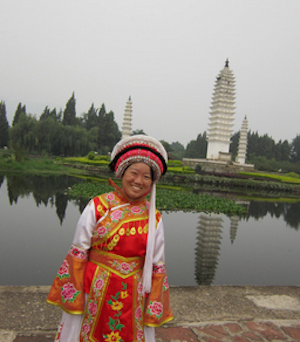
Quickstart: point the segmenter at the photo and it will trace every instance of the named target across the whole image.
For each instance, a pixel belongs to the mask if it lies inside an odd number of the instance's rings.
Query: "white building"
[[[247,143],[248,135],[247,137],[248,129],[248,123],[246,115],[245,118],[244,118],[240,132],[240,136],[239,140],[237,157],[236,158],[236,162],[240,164],[245,164],[246,155],[247,147]]]
[[[232,160],[229,151],[232,133],[234,109],[235,91],[235,79],[232,72],[229,67],[229,62],[227,58],[223,71],[221,69],[219,76],[216,78],[210,114],[210,120],[208,132],[208,142],[206,159],[221,160]]]
[[[129,98],[126,104],[125,109],[123,122],[122,131],[122,138],[128,137],[131,136],[132,126],[132,105],[131,98],[129,95]]]

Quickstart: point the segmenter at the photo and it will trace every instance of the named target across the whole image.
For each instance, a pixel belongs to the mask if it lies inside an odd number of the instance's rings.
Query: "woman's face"
[[[142,162],[138,162],[140,163],[135,163],[129,166],[126,170],[122,178],[122,188],[126,196],[131,202],[136,201],[142,198],[145,194],[149,192],[152,184],[151,171],[150,166]]]

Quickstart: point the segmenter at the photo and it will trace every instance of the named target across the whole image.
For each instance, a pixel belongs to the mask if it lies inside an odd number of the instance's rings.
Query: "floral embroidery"
[[[69,269],[69,265],[66,259],[65,261],[64,259],[63,263],[58,272],[57,275],[60,279],[69,278],[70,278]]]
[[[137,307],[135,314],[136,319],[139,320],[142,318],[142,311],[141,307]]]
[[[93,233],[94,238],[98,237],[101,239],[105,239],[105,236],[107,236],[120,220],[124,219],[127,215],[129,217],[147,214],[148,212],[147,204],[144,204],[140,206],[126,206],[121,209],[111,210],[107,218],[103,221],[97,226]],[[114,193],[110,193],[106,195],[105,200],[109,201],[109,199],[116,198],[113,200],[108,204],[111,206],[115,206],[119,204],[117,195],[113,194]],[[120,228],[121,236],[125,234],[125,229]],[[112,250],[114,246],[112,244],[109,250]],[[144,230],[144,234],[148,232]],[[143,232],[141,230],[140,234]]]
[[[100,196],[100,200],[103,204],[103,202],[109,203],[109,207],[116,206],[120,204],[120,200],[118,196],[115,192],[109,192],[111,193],[104,194]]]
[[[109,318],[109,322],[107,323],[111,331],[111,333],[107,335],[103,335],[103,336],[107,342],[113,342],[122,341],[122,337],[120,336],[119,331],[122,331],[120,330],[126,326],[122,324],[121,323],[120,318],[122,314],[123,303],[119,301],[120,293],[123,291],[127,293],[127,284],[122,282],[122,291],[116,292],[115,296],[111,296],[111,299],[110,299],[106,302],[111,306],[112,310],[117,311],[114,315],[114,318],[110,317]]]
[[[140,207],[136,206],[134,206],[131,208],[131,212],[134,214],[137,214],[141,212],[141,211]]]
[[[147,312],[148,314],[157,316],[158,320],[162,315],[163,311],[163,306],[161,302],[151,301],[150,300],[150,305],[147,306]]]
[[[124,299],[128,297],[129,296],[127,291],[121,291],[121,299]]]
[[[106,337],[105,341],[110,342],[117,342],[122,341],[122,339],[120,335],[119,336],[119,332],[113,332],[115,331],[111,332],[109,335],[105,335]]]
[[[69,250],[68,254],[75,258],[84,260],[88,258],[88,252],[86,250],[82,249],[79,248],[73,245],[72,245]]]
[[[97,306],[96,302],[90,301],[88,305],[88,310],[92,316],[96,316],[95,315],[97,311]]]
[[[165,273],[166,271],[165,264],[157,264],[159,265],[154,265],[153,268],[153,274],[158,274]]]
[[[126,262],[122,262],[120,263],[116,260],[112,260],[114,261],[109,261],[113,267],[115,267],[116,270],[121,271],[119,272],[123,274],[127,274],[131,272],[132,272],[137,264],[136,262],[131,262],[131,264],[130,264]]]
[[[136,325],[136,329],[137,335],[136,337],[137,341],[142,341],[144,336],[143,329],[143,320],[144,302],[143,287],[142,282],[142,278],[138,274],[136,278],[137,280],[137,307],[135,313]]]
[[[104,280],[100,278],[96,280],[94,284],[94,291],[96,291],[101,290],[104,285]]]
[[[74,303],[74,301],[80,292],[79,290],[78,292],[72,283],[66,283],[68,284],[64,284],[62,288],[61,286],[62,293],[61,291],[62,301],[63,303],[67,303],[65,302],[68,301]]]
[[[112,310],[116,311],[120,311],[123,307],[123,303],[118,301],[114,302],[112,302],[111,306]]]
[[[81,336],[82,336],[84,341],[88,341],[88,334],[91,330],[91,325],[92,325],[94,321],[94,317],[96,316],[98,308],[98,303],[100,299],[102,294],[102,290],[104,286],[107,275],[106,272],[102,272],[101,274],[97,275],[96,280],[95,279],[92,289],[93,287],[93,295],[91,295],[90,299],[87,305],[87,313],[86,313],[82,327]]]
[[[108,193],[106,197],[107,200],[111,202],[112,201],[116,198],[115,197],[113,193]]]
[[[137,288],[137,290],[139,294],[143,294],[143,286],[142,282],[139,282]]]
[[[98,227],[96,231],[100,238],[101,238],[106,235],[108,231],[106,227],[102,226],[101,226],[99,227]]]
[[[87,335],[89,333],[90,329],[90,328],[89,324],[85,323],[84,323],[82,327],[82,335]]]
[[[63,327],[64,323],[61,323],[58,328],[58,329],[54,342],[59,342],[60,340],[61,334]]]
[[[169,286],[167,276],[165,276],[163,282],[163,291],[165,291],[169,289]]]
[[[110,216],[112,221],[116,222],[123,218],[124,214],[125,213],[121,210],[116,210],[112,212]]]
[[[139,331],[138,329],[137,336],[137,340],[140,341],[143,339],[143,334],[144,336],[143,332],[144,331],[140,329]]]

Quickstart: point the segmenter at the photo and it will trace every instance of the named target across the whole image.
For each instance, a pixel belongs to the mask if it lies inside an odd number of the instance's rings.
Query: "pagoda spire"
[[[247,146],[247,142],[248,136],[247,138],[248,126],[248,121],[246,115],[243,121],[240,133],[238,148],[238,154],[237,152],[236,162],[240,164],[245,164],[246,154]]]
[[[128,100],[125,107],[124,117],[123,121],[122,132],[122,138],[128,137],[131,136],[132,124],[132,107],[131,96],[129,96]]]
[[[210,120],[208,132],[208,144],[206,158],[216,160],[220,158],[218,153],[229,153],[230,141],[232,134],[233,121],[235,98],[235,78],[232,71],[229,67],[229,60],[227,59],[225,63],[225,67],[220,72],[216,79],[214,89],[210,114]]]

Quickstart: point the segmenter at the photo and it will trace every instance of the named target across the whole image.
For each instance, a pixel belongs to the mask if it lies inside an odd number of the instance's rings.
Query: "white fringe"
[[[153,258],[155,241],[155,237],[156,215],[156,185],[154,182],[151,189],[150,198],[150,207],[149,211],[148,230],[147,244],[146,251],[145,262],[143,272],[143,293],[150,293],[152,285]]]
[[[150,327],[144,326],[144,334],[145,342],[155,342],[155,329],[154,327]]]

